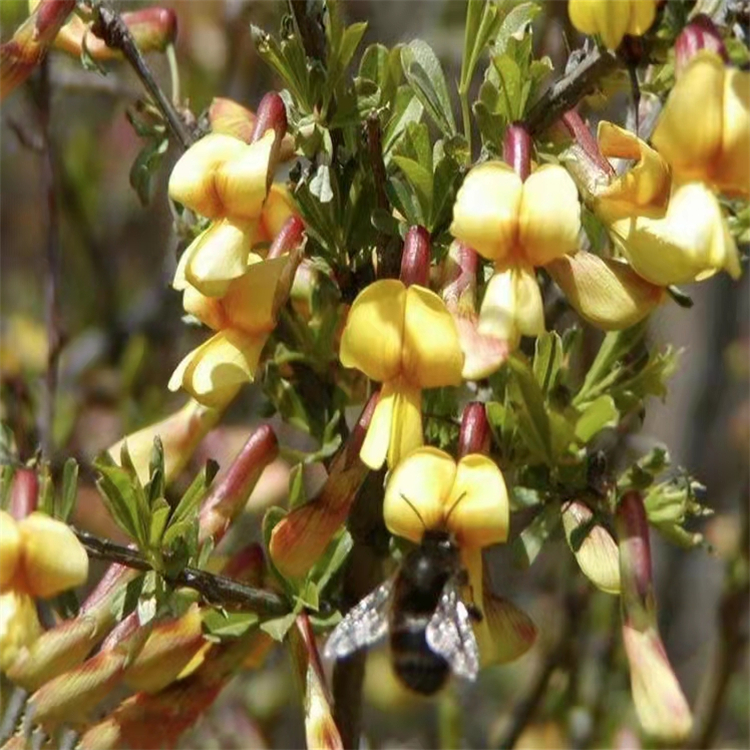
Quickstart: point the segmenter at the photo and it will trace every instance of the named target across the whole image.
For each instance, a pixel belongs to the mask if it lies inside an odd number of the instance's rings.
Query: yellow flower
[[[183,387],[200,403],[210,407],[220,408],[232,398],[241,385],[254,379],[261,352],[269,335],[275,327],[278,310],[285,300],[299,256],[284,255],[270,260],[258,260],[250,265],[244,274],[230,282],[222,298],[207,297],[189,284],[184,290],[184,308],[215,331],[215,335],[185,357],[173,373],[168,386],[173,391]]]
[[[689,62],[670,93],[653,133],[652,142],[672,167],[675,175],[680,181],[702,181],[729,195],[750,197],[750,72],[727,67],[717,53],[705,50],[697,53]]]
[[[542,300],[534,275],[534,268],[576,251],[580,222],[580,209],[576,185],[565,169],[554,164],[539,167],[524,181],[507,165],[500,162],[488,162],[470,170],[457,196],[450,232],[458,239],[473,248],[485,258],[494,262],[496,273],[490,281],[480,310],[478,332],[508,341],[512,347],[518,346],[521,335],[538,335],[544,331]]]
[[[598,34],[608,49],[616,49],[626,34],[636,36],[643,35],[653,23],[656,12],[656,0],[569,0],[568,10],[571,22],[575,28],[583,33],[592,35]]]
[[[42,632],[36,614],[35,597],[48,598],[84,582],[88,575],[88,557],[85,550],[68,526],[40,512],[35,512],[18,522],[8,512],[0,511],[0,619],[0,670],[6,670],[13,662],[21,649],[31,644]]]
[[[399,280],[382,280],[372,284],[360,293],[352,305],[341,340],[340,359],[344,367],[356,367],[372,379],[384,384],[360,453],[363,462],[373,469],[381,468],[387,456],[389,466],[395,466],[402,456],[423,443],[421,414],[421,389],[460,384],[463,357],[454,321],[440,298],[430,290],[413,284],[408,288]]]
[[[432,447],[423,447],[413,452],[398,464],[388,481],[384,502],[384,520],[391,533],[419,543],[426,529],[445,529],[453,534],[460,547],[480,548],[507,540],[509,524],[509,507],[507,489],[501,472],[492,460],[480,454],[467,454],[457,463],[447,453]]]
[[[722,269],[737,279],[741,272],[737,247],[731,235],[717,198],[709,188],[699,181],[673,187],[665,217],[653,220],[647,216],[626,217],[613,221],[609,226],[610,233],[618,248],[641,277],[658,286],[688,283],[708,278]]]
[[[220,133],[209,134],[195,144],[179,159],[172,172],[169,183],[170,198],[215,221],[191,243],[182,256],[175,279],[175,288],[182,289],[186,281],[208,296],[222,296],[231,281],[244,273],[248,265],[252,245],[264,238],[260,224],[268,190],[269,175],[276,133],[269,129],[260,139],[249,145],[232,136]],[[275,215],[274,224],[283,223],[283,219]]]

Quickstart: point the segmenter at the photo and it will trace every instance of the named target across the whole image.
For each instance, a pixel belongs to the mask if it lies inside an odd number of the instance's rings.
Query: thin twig
[[[14,686],[9,696],[5,694],[3,702],[2,721],[0,724],[0,746],[4,746],[5,744],[13,735],[25,710],[29,696],[29,692],[19,686]]]
[[[284,598],[273,592],[252,587],[227,577],[190,567],[186,567],[165,577],[175,586],[186,586],[199,592],[207,602],[234,610],[250,610],[266,616],[281,616],[289,613],[290,607]],[[140,552],[132,548],[124,547],[79,530],[74,530],[78,538],[90,556],[118,563],[131,568],[144,571],[154,570],[152,566]]]
[[[105,3],[95,6],[95,20],[92,26],[92,32],[106,43],[108,47],[119,50],[129,62],[165,117],[174,134],[186,150],[191,146],[195,139],[169,98],[161,90],[138,48],[129,29],[118,12]]]
[[[566,112],[576,105],[582,97],[594,91],[600,80],[618,67],[620,63],[614,53],[595,49],[581,59],[580,63],[569,73],[565,75],[551,86],[529,111],[525,121],[526,128],[532,136],[540,134],[554,123]]]
[[[61,262],[58,207],[56,189],[56,158],[50,126],[51,118],[51,98],[49,64],[46,57],[40,67],[40,81],[38,103],[42,137],[44,145],[43,176],[48,218],[46,250],[47,271],[45,281],[45,317],[48,348],[43,407],[41,417],[41,432],[40,439],[43,455],[48,458],[52,457],[54,442],[53,432],[58,374],[59,358],[63,344],[59,298],[61,278]]]

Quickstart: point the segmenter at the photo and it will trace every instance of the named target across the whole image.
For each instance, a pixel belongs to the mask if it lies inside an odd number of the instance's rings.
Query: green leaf
[[[425,167],[415,160],[400,156],[394,156],[393,161],[402,171],[413,188],[420,206],[422,216],[430,216],[432,204],[432,175]]]
[[[289,505],[290,509],[294,508],[306,502],[307,498],[304,484],[303,463],[297,463],[290,469],[289,476]]]
[[[126,470],[114,465],[106,465],[100,461],[95,464],[100,474],[97,485],[103,500],[114,521],[126,535],[141,545],[145,545],[147,538],[145,531],[145,517],[141,520],[139,504],[132,477]]]
[[[602,430],[609,427],[614,427],[618,424],[620,415],[613,399],[608,395],[603,395],[589,403],[580,415],[575,426],[575,436],[584,446]]]
[[[381,44],[373,44],[366,49],[362,57],[359,69],[358,77],[376,84],[379,90],[378,107],[390,106],[394,99],[402,76],[402,72],[400,60],[400,47],[390,50]],[[410,89],[404,88],[411,93]]]
[[[652,485],[657,476],[667,470],[670,464],[669,454],[665,446],[660,445],[655,447],[621,474],[617,481],[618,495],[628,490],[644,490]]]
[[[322,592],[347,559],[353,545],[353,541],[351,535],[346,529],[342,529],[327,547],[324,553],[316,562],[310,572],[309,577],[310,581],[314,582],[318,592]]]
[[[311,181],[309,187],[311,195],[315,197],[323,204],[329,203],[333,199],[334,195],[331,183],[331,176],[330,167],[326,164],[320,164],[317,168],[315,175]]]
[[[327,72],[324,95],[327,101],[332,94],[350,63],[355,52],[360,43],[367,28],[367,23],[362,22],[349,25],[336,40],[329,38]]]
[[[441,131],[447,135],[453,135],[457,133],[450,99],[444,75],[438,59],[431,47],[422,40],[415,40],[401,49],[401,59],[405,77],[430,116]]]
[[[406,129],[412,123],[420,123],[424,111],[424,107],[411,88],[406,85],[398,87],[391,115],[384,129],[383,138],[383,146],[384,160],[387,166],[390,160],[391,153]]]
[[[125,585],[118,588],[112,599],[110,610],[119,623],[136,608],[144,586],[145,575],[139,575],[138,577],[130,581]]]
[[[502,22],[495,41],[495,48],[497,52],[502,53],[504,52],[511,38],[519,38],[526,34],[528,28],[542,9],[536,2],[522,2],[511,9]]]
[[[282,642],[289,630],[294,624],[297,616],[304,608],[302,602],[298,600],[293,611],[287,615],[277,618],[271,619],[261,623],[260,628],[278,642]]]
[[[149,544],[152,549],[156,549],[160,548],[165,530],[170,516],[171,508],[168,503],[164,498],[157,498],[153,503],[151,509],[151,513],[149,533]]]
[[[154,177],[158,172],[169,145],[169,139],[163,138],[150,140],[141,150],[132,164],[129,176],[130,184],[135,190],[142,205],[147,206],[152,201],[154,190]]]
[[[237,638],[244,635],[258,625],[259,619],[257,614],[252,612],[228,612],[212,608],[202,614],[202,624],[207,635],[217,639]]]
[[[71,457],[66,460],[63,470],[62,489],[55,513],[56,517],[63,521],[67,521],[75,505],[78,488],[78,464],[75,459]]]
[[[39,479],[38,502],[38,509],[47,515],[54,516],[55,506],[54,489],[49,462],[42,462]]]
[[[556,332],[547,332],[537,338],[535,345],[535,353],[533,363],[533,369],[534,375],[544,395],[548,396],[557,386],[559,374],[563,359],[563,347],[562,340]]]
[[[530,566],[541,551],[546,542],[559,526],[561,521],[560,508],[556,505],[551,504],[544,507],[533,520],[521,533],[512,544],[512,556],[515,565],[520,568],[525,568]]]
[[[158,602],[158,592],[160,587],[158,574],[154,571],[149,571],[144,574],[142,589],[138,600],[137,609],[139,623],[142,627],[152,622],[156,617]]]
[[[500,26],[500,19],[498,13],[498,8],[495,3],[484,0],[468,0],[465,29],[464,47],[460,80],[460,91],[467,91],[479,59],[485,50],[489,42],[497,32]]]
[[[16,470],[15,466],[11,464],[4,464],[0,473],[0,508],[7,509],[10,502],[11,491]]]
[[[520,359],[517,354],[508,359],[509,368],[513,376],[509,382],[508,395],[514,407],[518,423],[519,432],[526,446],[536,460],[552,465],[553,460],[549,421],[542,392],[528,364]]]

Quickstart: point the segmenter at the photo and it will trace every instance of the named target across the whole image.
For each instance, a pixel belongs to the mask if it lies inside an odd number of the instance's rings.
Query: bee
[[[481,620],[482,615],[474,605],[467,606],[461,599],[459,588],[467,582],[466,572],[461,565],[459,548],[449,531],[425,529],[421,543],[407,554],[395,576],[383,583],[353,607],[336,627],[327,641],[324,652],[326,658],[342,658],[365,646],[370,646],[389,633],[392,665],[397,676],[406,687],[425,696],[433,695],[443,687],[451,673],[469,680],[475,680],[479,666],[479,650],[470,620]]]

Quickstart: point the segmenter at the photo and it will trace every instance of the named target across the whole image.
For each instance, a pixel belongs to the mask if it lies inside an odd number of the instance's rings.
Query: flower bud
[[[12,516],[19,521],[29,515],[37,509],[39,497],[39,483],[36,471],[24,468],[18,468],[14,473],[9,506],[8,509]]]
[[[267,259],[272,259],[288,253],[294,249],[299,247],[304,238],[305,226],[302,220],[296,214],[288,217],[275,237],[268,251]]]
[[[630,265],[618,260],[600,257],[592,253],[581,252],[554,260],[545,267],[572,307],[590,324],[604,331],[619,330],[632,326],[650,314],[665,298],[664,288],[650,283],[636,273]]]
[[[76,0],[42,0],[29,17],[16,31],[11,39],[0,46],[0,101],[25,80],[46,55],[47,51],[76,5]]]
[[[33,597],[47,598],[67,589],[80,585],[85,582],[88,576],[88,555],[75,535],[67,525],[41,512],[34,512],[19,523],[23,553],[22,566],[23,585]]]
[[[728,54],[720,33],[709,16],[702,14],[698,14],[682,29],[675,42],[675,77],[681,76],[690,60],[701,50],[708,50],[717,53],[726,64],[728,60]]]
[[[317,496],[311,501],[294,509],[273,528],[269,544],[269,553],[275,565],[285,576],[292,578],[304,576],[320,557],[346,518],[357,493],[368,472],[367,468],[358,457],[378,399],[378,394],[374,394],[368,401],[346,443],[338,452],[331,463],[328,478]]]
[[[241,511],[262,473],[278,456],[278,443],[273,429],[267,425],[261,425],[248,439],[231,464],[223,480],[213,489],[203,505],[199,514],[200,524],[199,539],[211,538],[217,544],[224,535],[235,518]]]
[[[125,671],[124,682],[133,690],[154,693],[166,687],[180,675],[185,667],[204,646],[206,642],[202,632],[202,622],[199,607],[194,604],[189,609],[187,613],[180,618],[159,623],[155,625],[143,647]]]
[[[285,106],[283,101],[279,94],[275,92],[270,92],[265,94],[258,106],[256,116],[251,142],[258,141],[270,129],[274,130],[277,140],[280,140],[285,135],[287,128],[287,119]]]
[[[616,522],[620,553],[621,599],[623,614],[623,637],[631,675],[631,690],[638,717],[646,732],[663,743],[675,743],[687,736],[692,726],[692,718],[689,707],[667,657],[665,649],[658,632],[656,607],[653,589],[648,523],[642,497],[639,492],[629,491],[621,498],[616,513]]]
[[[429,285],[430,254],[431,242],[429,233],[423,226],[412,226],[408,230],[404,239],[401,264],[400,279],[407,287],[413,284],[425,287]]]
[[[531,155],[532,143],[530,135],[523,125],[518,123],[514,123],[509,126],[506,131],[503,143],[503,158],[506,163],[511,166],[522,182],[526,180],[530,173],[531,169]]]
[[[471,453],[478,454],[488,454],[490,445],[491,434],[484,403],[478,402],[470,402],[464,408],[460,427],[458,453],[459,458]]]

